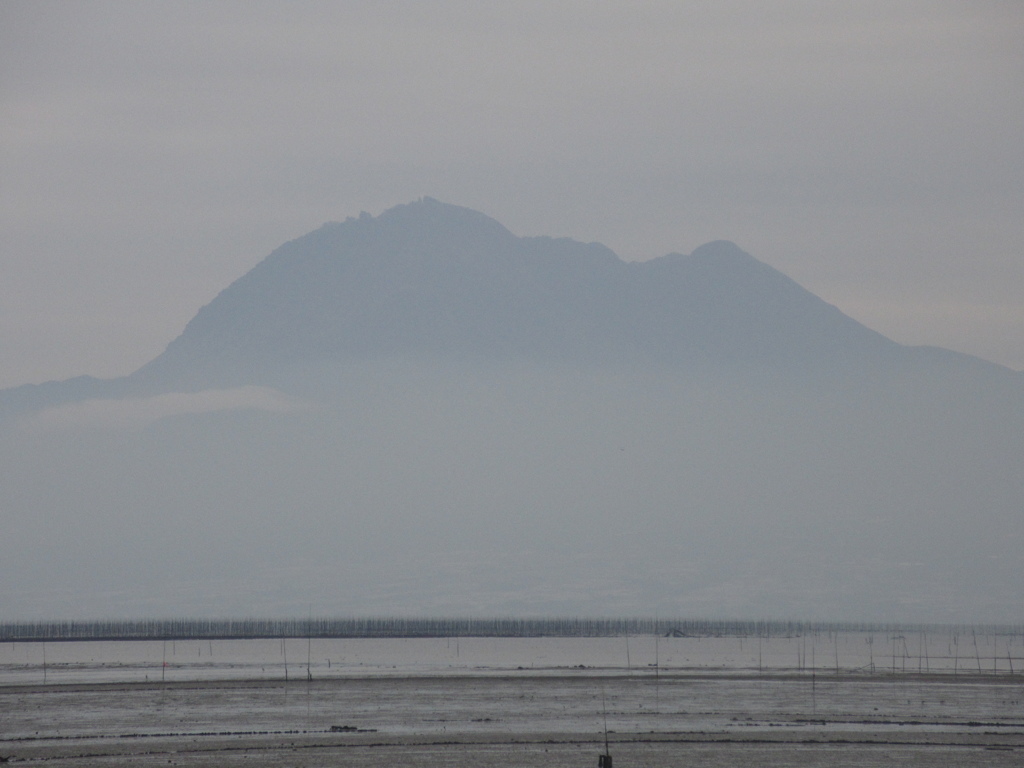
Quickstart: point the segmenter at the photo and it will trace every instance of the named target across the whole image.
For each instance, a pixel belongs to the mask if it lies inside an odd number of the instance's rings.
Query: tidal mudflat
[[[627,638],[481,638],[398,640],[273,640],[47,644],[45,678],[40,643],[5,644],[0,650],[0,757],[47,766],[183,765],[188,766],[595,766],[606,736],[616,766],[935,766],[1017,766],[1024,757],[1024,679],[1012,648],[1000,668],[1001,646],[987,659],[979,652],[968,659],[973,669],[944,666],[937,644],[926,661],[903,652],[882,658],[883,639],[852,635],[848,637],[750,639],[633,637]]]

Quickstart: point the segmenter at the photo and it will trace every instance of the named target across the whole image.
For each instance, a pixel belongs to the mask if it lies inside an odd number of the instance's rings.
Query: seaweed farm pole
[[[599,757],[599,768],[612,768],[612,759],[609,753],[608,738],[607,711],[605,691],[602,686],[602,704],[604,727],[604,754]]]
[[[656,714],[660,714],[660,667],[659,644],[659,634],[655,633],[655,665],[656,699]]]
[[[812,692],[812,713],[816,713],[816,681],[815,658],[815,647],[813,639],[812,641],[812,655],[811,670]]]
[[[161,682],[165,682],[166,669],[167,665],[166,658],[166,640],[163,641],[162,655],[161,678]]]
[[[45,686],[47,679],[47,672],[46,649],[46,644],[44,640],[42,643],[42,658],[43,678],[43,682]]]
[[[312,606],[310,603],[308,616],[306,624],[307,644],[307,681],[312,681],[311,668],[311,644],[312,622]]]

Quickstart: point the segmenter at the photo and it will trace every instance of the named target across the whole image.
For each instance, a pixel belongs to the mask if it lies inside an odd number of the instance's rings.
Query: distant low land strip
[[[937,632],[1018,636],[1024,634],[1024,625],[976,625],[902,624],[768,620],[725,620],[634,618],[390,618],[218,619],[172,619],[20,622],[0,623],[0,642],[137,640],[324,638],[565,637],[608,637],[628,635],[654,635],[684,637],[787,637],[845,632],[869,632],[904,633]]]

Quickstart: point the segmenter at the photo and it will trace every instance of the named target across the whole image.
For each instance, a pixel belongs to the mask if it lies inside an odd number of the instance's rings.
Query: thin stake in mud
[[[811,667],[812,699],[812,713],[816,715],[816,677],[815,648],[813,641],[812,642],[812,656]]]
[[[655,634],[655,678],[656,700],[656,705],[655,710],[656,714],[660,714],[660,667],[659,644],[659,636]]]
[[[609,753],[608,736],[607,715],[606,698],[604,689],[602,686],[602,704],[604,728],[604,754],[599,756],[598,768],[612,768],[612,758]]]

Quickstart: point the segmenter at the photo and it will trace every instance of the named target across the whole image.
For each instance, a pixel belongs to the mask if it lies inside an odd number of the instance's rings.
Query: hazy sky
[[[941,344],[1024,370],[1024,2],[1014,0],[954,2],[568,2],[226,2],[0,2],[0,387],[71,376],[126,374],[158,354],[200,307],[280,244],[329,221],[429,196],[484,211],[521,235],[546,234],[603,242],[627,259],[646,259],[725,238],[786,273],[861,321],[901,342]]]

